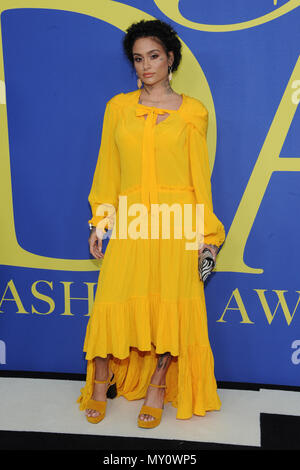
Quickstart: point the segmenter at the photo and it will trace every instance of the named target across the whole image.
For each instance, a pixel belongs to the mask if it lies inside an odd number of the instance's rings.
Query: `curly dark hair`
[[[181,61],[182,56],[181,51],[181,43],[175,31],[170,24],[167,23],[160,20],[141,20],[127,28],[125,36],[123,40],[123,46],[125,54],[129,61],[134,67],[134,60],[132,52],[134,43],[138,38],[145,37],[152,37],[158,40],[163,47],[167,55],[169,51],[173,51],[174,59],[172,66],[172,72],[176,71]]]

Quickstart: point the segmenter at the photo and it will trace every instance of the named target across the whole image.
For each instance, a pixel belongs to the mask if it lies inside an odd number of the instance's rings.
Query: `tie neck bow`
[[[136,116],[141,116],[145,114],[155,114],[155,115],[159,114],[163,114],[167,113],[170,114],[174,112],[176,112],[176,110],[170,110],[162,108],[160,108],[144,105],[139,103],[137,106],[136,111]]]

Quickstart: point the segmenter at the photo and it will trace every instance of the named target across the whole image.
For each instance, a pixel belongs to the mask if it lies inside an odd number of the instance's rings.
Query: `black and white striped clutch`
[[[200,278],[203,282],[207,279],[213,269],[215,265],[215,264],[211,251],[207,248],[205,248],[198,258],[198,270]]]

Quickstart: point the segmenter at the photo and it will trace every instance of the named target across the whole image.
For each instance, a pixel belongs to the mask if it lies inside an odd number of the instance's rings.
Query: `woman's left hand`
[[[216,262],[216,258],[219,248],[217,245],[210,244],[206,244],[202,243],[201,245],[200,243],[200,248],[198,250],[198,258],[202,252],[205,248],[208,248],[211,252],[213,256],[214,262]]]

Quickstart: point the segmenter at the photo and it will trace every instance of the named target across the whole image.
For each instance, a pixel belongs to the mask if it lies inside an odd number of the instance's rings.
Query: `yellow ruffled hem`
[[[120,359],[128,358],[131,346],[143,351],[150,351],[151,344],[155,344],[157,354],[168,352],[174,357],[184,353],[189,345],[209,346],[205,298],[202,286],[202,296],[192,298],[173,300],[165,300],[158,294],[153,294],[146,297],[136,297],[123,301],[98,301],[96,296],[92,314],[89,320],[87,327],[83,350],[86,354],[86,359],[90,360],[97,356],[105,358],[109,353]]]
[[[92,397],[94,374],[94,357],[106,357],[111,354],[109,365],[116,378],[118,396],[122,396],[129,400],[138,400],[144,398],[156,366],[158,354],[170,352],[172,359],[166,374],[166,386],[165,403],[170,402],[177,410],[176,419],[190,419],[193,414],[203,416],[209,411],[221,409],[221,402],[217,393],[217,386],[214,374],[214,361],[208,337],[205,302],[204,297],[181,299],[177,301],[163,301],[158,294],[147,297],[135,298],[122,302],[95,302],[93,312],[88,325],[84,346],[87,362],[86,386],[81,389],[81,394],[77,401],[80,405],[80,410],[85,410],[87,401]]]

